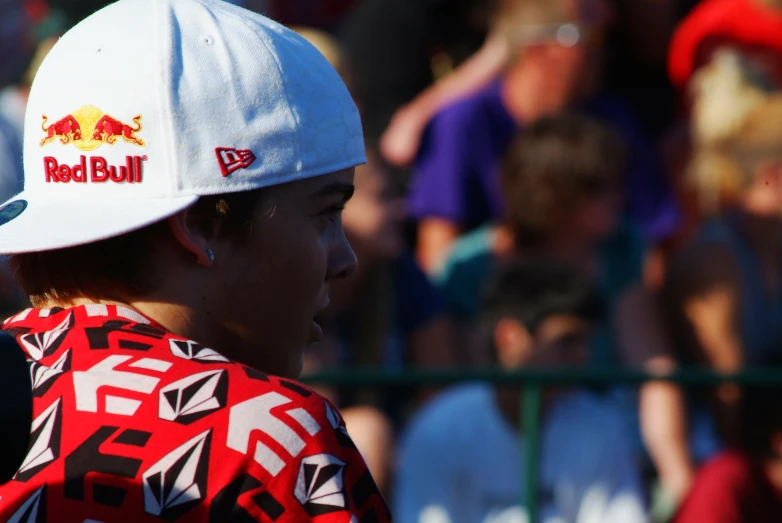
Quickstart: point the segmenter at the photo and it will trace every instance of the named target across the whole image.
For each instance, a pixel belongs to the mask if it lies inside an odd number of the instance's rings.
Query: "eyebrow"
[[[342,203],[345,203],[351,199],[354,193],[355,189],[354,185],[350,183],[333,182],[322,187],[315,192],[313,196],[320,197],[326,197],[334,195],[340,195]]]

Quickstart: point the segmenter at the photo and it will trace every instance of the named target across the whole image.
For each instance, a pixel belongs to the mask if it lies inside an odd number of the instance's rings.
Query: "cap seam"
[[[302,166],[304,161],[301,147],[302,139],[300,131],[300,121],[298,117],[291,108],[291,99],[290,101],[288,86],[282,71],[282,66],[274,52],[270,48],[267,41],[266,36],[262,31],[257,31],[248,23],[246,19],[236,15],[218,4],[214,4],[209,6],[236,20],[253,33],[257,35],[268,53],[272,58],[276,66],[279,78],[283,86],[287,110],[294,123],[296,129],[297,139],[295,146],[297,150],[297,157]],[[198,0],[202,5],[207,6],[203,0]]]
[[[168,23],[168,16],[164,17],[164,13],[168,14],[164,3],[152,0],[158,9],[157,13],[161,18],[157,28],[157,51],[160,57],[164,57],[169,61],[163,65],[163,60],[159,60],[160,70],[154,81],[158,84],[157,88],[160,92],[156,100],[162,117],[160,124],[161,135],[165,143],[163,151],[166,151],[164,163],[165,172],[169,172],[170,182],[168,188],[170,195],[180,194],[182,184],[179,179],[179,167],[178,148],[174,142],[171,124],[173,117],[172,111],[173,103],[172,97],[173,77],[171,70],[172,55],[174,51],[173,40],[171,33],[171,28]],[[164,42],[171,47],[170,52],[163,53]]]

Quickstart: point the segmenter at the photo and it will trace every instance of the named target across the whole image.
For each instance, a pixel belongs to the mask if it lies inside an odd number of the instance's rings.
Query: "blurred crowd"
[[[363,114],[368,163],[356,170],[354,198],[343,211],[343,225],[360,262],[355,276],[332,285],[330,309],[321,318],[327,339],[307,352],[304,375],[335,368],[381,367],[386,370],[461,368],[630,368],[662,373],[691,366],[725,372],[782,364],[782,0],[234,0],[294,28],[324,54],[343,77]],[[722,386],[689,388],[654,380],[639,387],[548,388],[543,396],[537,493],[543,522],[782,522],[782,388]],[[323,388],[318,390],[340,406],[352,435],[400,523],[521,523],[528,520],[519,498],[523,480],[520,390],[480,382],[444,388]],[[95,0],[0,0],[0,195],[4,201],[20,189],[25,100],[37,67],[60,33],[107,2]],[[8,273],[0,281],[0,312],[9,313],[25,304]]]

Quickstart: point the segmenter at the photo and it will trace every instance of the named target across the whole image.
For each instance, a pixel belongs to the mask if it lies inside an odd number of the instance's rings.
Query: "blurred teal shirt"
[[[484,290],[497,263],[492,247],[495,226],[483,226],[459,238],[454,244],[442,271],[433,279],[442,292],[446,310],[455,320],[468,323],[478,319],[482,306]],[[601,248],[600,274],[596,284],[606,305],[606,317],[596,330],[592,340],[590,359],[592,364],[600,366],[618,364],[619,360],[617,346],[611,322],[617,302],[622,293],[641,282],[645,247],[640,236],[630,224],[625,223]]]

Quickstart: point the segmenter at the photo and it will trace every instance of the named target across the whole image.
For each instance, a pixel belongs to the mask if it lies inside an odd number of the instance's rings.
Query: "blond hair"
[[[696,191],[704,211],[713,212],[718,210],[721,203],[738,195],[750,184],[755,170],[760,163],[771,158],[782,157],[782,93],[772,92],[770,83],[753,63],[736,50],[726,48],[716,52],[709,63],[696,73],[691,84],[691,92],[693,96],[692,127],[693,154],[687,172],[687,181]]]
[[[293,26],[290,29],[297,33],[317,49],[327,60],[343,79],[347,74],[343,48],[338,40],[330,34],[321,30],[304,26]]]

